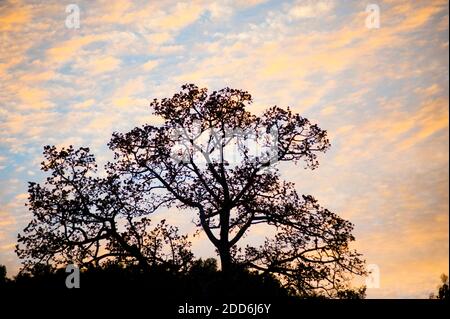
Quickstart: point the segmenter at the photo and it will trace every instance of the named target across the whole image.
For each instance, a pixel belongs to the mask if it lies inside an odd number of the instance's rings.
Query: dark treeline
[[[290,289],[283,287],[282,283],[270,274],[265,275],[236,267],[230,275],[218,270],[216,259],[210,258],[205,260],[200,259],[193,261],[190,267],[184,271],[174,271],[161,265],[153,267],[145,271],[134,265],[107,264],[100,266],[87,268],[80,271],[80,291],[91,291],[95,290],[104,291],[146,291],[146,295],[161,300],[183,300],[187,299],[208,300],[220,300],[227,298],[275,299],[284,301],[297,300],[306,296],[300,296]],[[65,268],[54,268],[48,265],[41,265],[30,271],[22,271],[12,279],[6,278],[6,270],[5,266],[0,266],[0,290],[7,291],[29,290],[60,291],[76,290],[76,288],[68,289],[66,285],[66,278],[71,274],[66,272]],[[339,297],[343,299],[360,299],[365,297],[365,289],[341,291]],[[306,298],[325,298],[322,296],[309,296]]]

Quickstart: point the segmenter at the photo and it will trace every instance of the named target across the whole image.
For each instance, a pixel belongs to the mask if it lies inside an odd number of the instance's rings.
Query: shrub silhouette
[[[289,295],[289,291],[283,288],[278,280],[270,276],[265,276],[243,269],[236,271],[230,276],[225,276],[223,272],[218,270],[216,261],[212,259],[202,260],[194,260],[190,269],[183,272],[175,272],[160,266],[155,266],[143,271],[140,267],[133,265],[106,264],[102,266],[86,268],[80,272],[80,291],[103,291],[110,292],[133,291],[141,291],[156,300],[185,300],[189,299],[208,300],[217,300],[229,297],[252,298],[273,298],[286,299],[295,297]],[[23,271],[13,279],[0,286],[4,290],[34,290],[45,291],[58,290],[64,292],[69,291],[64,282],[68,275],[63,268],[54,268],[50,266],[39,264],[34,267],[31,272]]]
[[[449,289],[449,279],[447,275],[446,274],[442,274],[440,278],[442,283],[441,286],[438,287],[438,291],[436,296],[433,292],[430,296],[430,299],[434,299],[449,300],[449,294],[450,296]]]
[[[29,271],[22,271],[14,279],[5,281],[0,286],[0,292],[26,291],[31,292],[60,292],[64,295],[73,291],[103,293],[111,295],[121,295],[124,291],[133,294],[138,292],[154,301],[183,303],[187,300],[207,302],[214,302],[227,300],[252,301],[260,302],[264,300],[293,302],[301,300],[294,290],[284,287],[277,278],[269,274],[263,275],[243,268],[237,269],[231,274],[226,274],[218,270],[216,260],[211,257],[205,260],[199,259],[193,261],[190,268],[183,272],[175,271],[159,266],[154,266],[145,270],[135,265],[124,265],[112,263],[86,268],[80,272],[80,289],[68,289],[64,283],[68,275],[63,268],[55,268],[48,265],[38,264]],[[362,290],[350,290],[340,293],[337,297],[341,299],[361,299],[365,297],[364,289]],[[309,297],[307,298],[324,298],[323,294]]]

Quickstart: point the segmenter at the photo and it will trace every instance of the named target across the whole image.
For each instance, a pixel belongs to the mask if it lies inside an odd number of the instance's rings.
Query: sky
[[[149,108],[149,101],[155,98],[171,97],[185,83],[194,83],[211,91],[227,87],[239,88],[250,92],[255,100],[249,110],[257,114],[271,106],[290,107],[328,131],[332,147],[326,154],[320,156],[321,165],[314,171],[305,170],[301,165],[282,167],[283,177],[294,182],[299,193],[314,195],[322,205],[355,224],[355,246],[368,262],[379,268],[380,287],[368,289],[368,298],[426,298],[439,284],[439,275],[449,270],[449,107],[449,64],[448,1],[352,1],[320,0],[316,1],[214,0],[177,2],[173,1],[11,1],[0,1],[0,262],[6,265],[11,277],[21,266],[14,252],[17,235],[32,217],[25,206],[28,181],[41,182],[46,176],[39,170],[44,145],[69,146],[89,146],[101,164],[113,158],[106,146],[113,131],[126,131],[138,125],[160,123]],[[170,211],[160,213],[187,233],[193,230],[188,213]],[[201,235],[195,239],[193,247],[197,256],[214,256],[212,245]],[[245,240],[258,242],[267,234],[257,229]],[[75,18],[79,9],[79,26]]]

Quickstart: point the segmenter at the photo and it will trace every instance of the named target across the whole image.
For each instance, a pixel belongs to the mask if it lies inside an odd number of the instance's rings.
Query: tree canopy
[[[187,236],[178,234],[178,229],[164,222],[152,226],[150,216],[159,209],[174,207],[189,214],[195,211],[194,222],[217,249],[223,273],[231,273],[236,266],[277,276],[284,285],[305,296],[318,295],[334,296],[348,288],[350,276],[365,274],[364,263],[359,254],[351,248],[353,225],[320,205],[312,195],[298,195],[294,184],[281,178],[279,163],[303,164],[306,169],[318,168],[318,154],[327,151],[330,146],[326,131],[288,108],[271,107],[258,116],[248,112],[252,99],[248,92],[227,88],[208,94],[207,89],[188,84],[170,98],[152,101],[150,105],[155,114],[163,119],[164,123],[158,126],[148,124],[125,133],[115,132],[108,145],[114,153],[114,160],[108,162],[102,175],[98,172],[94,157],[86,147],[57,149],[53,146],[45,146],[42,169],[51,174],[44,183],[29,183],[29,208],[33,214],[33,219],[20,236],[16,251],[26,267],[41,263],[61,264],[75,262],[80,265],[99,264],[112,261],[138,265],[145,269],[157,264],[177,271],[188,267],[193,258]],[[258,224],[265,224],[273,228],[273,234],[259,247],[241,247],[238,242]]]

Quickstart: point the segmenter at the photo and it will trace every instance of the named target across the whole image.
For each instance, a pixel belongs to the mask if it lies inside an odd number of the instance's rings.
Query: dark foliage
[[[135,265],[107,264],[85,268],[80,274],[80,288],[83,293],[93,291],[111,294],[122,292],[142,292],[153,300],[172,301],[200,300],[205,301],[225,300],[231,298],[258,300],[294,300],[298,298],[293,291],[286,289],[273,275],[264,275],[241,268],[237,269],[230,275],[226,275],[217,269],[216,259],[210,258],[205,260],[194,260],[189,268],[182,272],[175,272],[160,266],[153,266],[145,270]],[[59,291],[67,294],[69,290],[64,283],[68,275],[63,268],[55,268],[49,265],[38,264],[30,271],[24,271],[20,273],[12,280],[4,280],[0,287],[0,292],[28,290],[26,291]],[[342,299],[364,298],[364,291],[354,291],[338,296]],[[6,268],[2,266],[6,272]]]
[[[6,276],[7,273],[6,268],[5,266],[1,265],[0,266],[0,287],[4,287],[6,284],[8,280]]]
[[[442,274],[440,279],[441,279],[442,284],[438,288],[438,289],[436,296],[434,293],[430,295],[430,299],[432,299],[449,300],[450,293],[449,292],[449,279],[447,275],[443,274]]]

